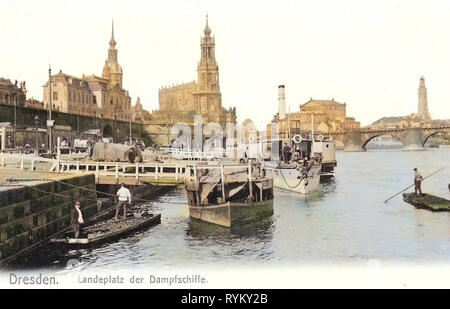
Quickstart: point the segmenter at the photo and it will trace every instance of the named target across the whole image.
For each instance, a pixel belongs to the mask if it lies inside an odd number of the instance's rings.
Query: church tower
[[[112,22],[112,29],[111,38],[109,44],[108,57],[106,61],[103,69],[102,78],[109,80],[112,87],[117,85],[122,89],[122,80],[123,72],[121,67],[118,62],[118,52],[116,48],[116,42],[114,38],[114,25]]]
[[[216,116],[222,108],[220,88],[219,85],[219,71],[215,56],[215,42],[214,37],[211,36],[211,30],[208,24],[208,15],[206,18],[206,25],[204,29],[204,35],[201,39],[201,57],[197,67],[198,77],[198,81],[197,88],[194,94],[197,96],[198,112],[203,115],[210,114],[209,121],[219,121],[218,117]]]
[[[418,90],[418,115],[426,119],[430,119],[431,117],[428,110],[427,91],[426,87],[425,86],[425,81],[423,75],[420,79],[420,82]]]

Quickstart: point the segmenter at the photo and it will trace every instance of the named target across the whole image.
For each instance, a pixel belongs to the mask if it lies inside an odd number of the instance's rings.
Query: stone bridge
[[[366,151],[366,145],[373,139],[379,136],[388,135],[396,139],[402,143],[405,150],[418,150],[423,149],[425,144],[429,138],[436,134],[443,132],[450,132],[450,126],[436,126],[432,127],[406,128],[380,129],[363,129],[355,131],[328,133],[326,135],[332,136],[334,140],[343,143],[345,151]]]

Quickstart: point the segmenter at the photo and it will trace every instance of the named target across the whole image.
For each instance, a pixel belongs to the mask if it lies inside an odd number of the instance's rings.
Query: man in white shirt
[[[120,188],[117,192],[118,199],[119,201],[117,205],[115,217],[115,219],[117,219],[120,211],[120,208],[123,207],[123,218],[126,219],[127,211],[127,203],[131,205],[131,195],[130,191],[126,188],[124,184],[122,183]]]

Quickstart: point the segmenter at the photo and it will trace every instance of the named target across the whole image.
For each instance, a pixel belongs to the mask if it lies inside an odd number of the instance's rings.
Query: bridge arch
[[[102,133],[103,137],[112,137],[113,135],[113,130],[110,124],[106,124],[103,129]]]
[[[394,139],[400,141],[396,136],[389,134],[383,133],[379,133],[381,134],[377,134],[369,136],[363,143],[362,146],[363,149],[366,149],[367,144],[372,140],[377,137],[384,136],[389,136]]]
[[[431,134],[426,135],[422,144],[423,148],[428,140],[429,139],[433,136],[439,133],[441,133],[444,131],[434,131],[436,132],[432,132]]]

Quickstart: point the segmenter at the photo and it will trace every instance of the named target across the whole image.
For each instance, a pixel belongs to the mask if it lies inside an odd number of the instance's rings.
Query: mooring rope
[[[67,183],[67,182],[57,180],[39,179],[25,179],[9,178],[11,179],[7,179],[7,181],[53,181],[72,187],[87,191],[95,192],[99,194],[101,194],[112,197],[117,197],[117,195],[92,189],[82,187]],[[144,199],[134,198],[134,200],[136,200],[146,202],[150,202],[152,201],[148,199]],[[162,189],[166,187],[162,186],[156,188],[157,192]],[[142,196],[148,193],[144,193],[137,196]]]
[[[284,176],[281,169],[279,171],[286,185],[291,188],[294,189],[298,187],[304,178],[302,177],[299,181],[295,186],[290,186],[287,182],[287,181]]]
[[[70,196],[58,193],[52,192],[47,191],[39,189],[33,186],[30,186],[22,184],[19,186],[22,186],[30,188],[39,192],[49,194],[58,196],[62,197],[67,198],[78,200],[93,201],[97,202],[97,199],[93,199],[82,197],[80,197]]]

